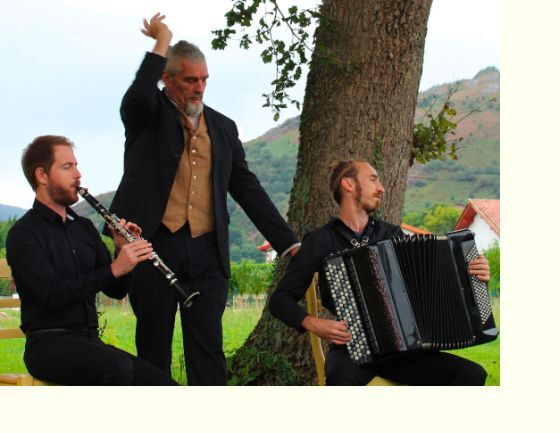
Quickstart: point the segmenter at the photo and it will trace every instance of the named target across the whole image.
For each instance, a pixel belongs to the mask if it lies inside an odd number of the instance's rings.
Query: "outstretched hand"
[[[156,40],[159,40],[164,37],[171,39],[172,34],[171,32],[165,23],[163,23],[163,19],[167,16],[162,15],[158,12],[151,18],[149,22],[145,19],[143,21],[144,25],[144,29],[140,29],[143,34]]]

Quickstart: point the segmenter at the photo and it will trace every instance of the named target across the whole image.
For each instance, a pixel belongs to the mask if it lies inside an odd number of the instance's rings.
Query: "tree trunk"
[[[431,0],[324,0],[321,11],[322,19],[316,31],[316,45],[308,77],[300,124],[300,143],[296,170],[288,214],[288,222],[299,237],[324,223],[338,211],[328,189],[328,167],[334,160],[349,159],[366,159],[377,169],[385,188],[381,215],[383,219],[398,224],[403,210],[415,108],[422,68],[424,47]],[[268,301],[262,317],[243,348],[234,358],[232,371],[237,377],[249,372],[257,379],[246,382],[258,384],[316,384],[316,376],[308,337],[288,328],[268,313]],[[285,261],[279,261],[272,288],[276,286],[286,267]],[[326,52],[345,68],[322,59],[317,54]],[[291,364],[292,370],[283,360]]]

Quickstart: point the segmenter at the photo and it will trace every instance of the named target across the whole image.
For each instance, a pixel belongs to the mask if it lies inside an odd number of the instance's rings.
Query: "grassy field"
[[[100,321],[100,326],[104,327],[102,339],[106,342],[136,355],[136,349],[134,339],[136,318],[128,307],[112,306],[100,308],[103,312]],[[236,349],[242,345],[258,321],[261,315],[261,309],[256,308],[238,309],[227,308],[223,318],[224,336],[224,351],[227,357],[233,355]],[[0,340],[0,373],[18,373],[27,372],[22,357],[24,349],[24,339],[14,339],[10,340]],[[175,323],[175,329],[173,342],[172,375],[179,383],[186,383],[182,344],[182,333],[178,314]],[[7,317],[0,317],[0,329],[19,326],[19,310],[3,310]]]
[[[103,340],[108,343],[134,354],[136,353],[134,341],[135,323],[135,316],[128,307],[110,306],[112,307],[104,307],[100,322],[103,327]],[[232,356],[236,349],[241,346],[259,320],[261,313],[261,308],[253,308],[237,309],[227,308],[223,319],[224,337],[224,351],[227,357]],[[458,350],[451,352],[470,359],[481,364],[488,372],[487,385],[500,385],[500,342],[499,338],[491,343],[466,349]],[[22,358],[24,346],[24,339],[0,341],[0,373],[20,373],[26,371]],[[173,345],[172,376],[180,383],[186,383],[184,367],[182,344],[182,335],[179,318],[177,316]],[[3,310],[7,317],[1,316],[0,321],[0,328],[9,328],[15,326],[19,323],[19,311]],[[495,300],[493,307],[494,315],[499,325],[499,300]]]

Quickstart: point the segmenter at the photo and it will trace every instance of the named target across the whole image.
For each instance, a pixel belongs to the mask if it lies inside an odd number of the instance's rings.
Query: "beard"
[[[364,200],[363,192],[361,187],[359,183],[357,183],[356,188],[356,197],[355,199],[356,205],[366,211],[366,213],[371,214],[376,212],[378,208],[378,205],[374,203],[370,203]]]
[[[77,191],[65,188],[59,184],[49,184],[48,189],[48,193],[53,202],[65,207],[68,207],[74,204],[78,201],[78,195]],[[76,184],[72,186],[77,186]]]
[[[190,117],[198,116],[203,112],[204,104],[203,102],[202,102],[198,104],[194,104],[190,103],[187,101],[185,105],[184,111],[187,116],[192,116]]]

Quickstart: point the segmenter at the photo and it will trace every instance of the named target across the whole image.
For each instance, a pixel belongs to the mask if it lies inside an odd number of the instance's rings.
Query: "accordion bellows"
[[[453,349],[482,344],[496,339],[498,334],[492,313],[487,285],[468,273],[468,261],[479,256],[473,234],[468,230],[461,230],[444,236],[426,235],[401,236],[369,246],[363,246],[339,252],[326,258],[323,266],[329,293],[332,297],[337,319],[347,321],[352,340],[346,345],[351,358],[358,365],[370,364],[376,356],[407,351]]]

